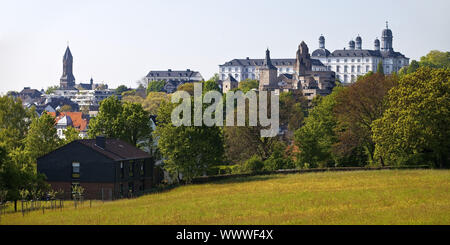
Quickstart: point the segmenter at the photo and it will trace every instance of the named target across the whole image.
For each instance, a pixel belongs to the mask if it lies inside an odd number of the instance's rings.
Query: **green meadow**
[[[341,224],[372,224],[443,225],[450,225],[450,170],[382,170],[377,171],[333,172],[281,175],[271,175],[232,179],[213,183],[181,186],[165,192],[151,194],[137,198],[106,202],[94,201],[91,208],[88,201],[76,209],[71,204],[60,210],[32,211],[23,216],[21,212],[1,215],[0,225],[50,225],[59,224],[63,225],[80,224],[130,224],[145,225],[160,224],[165,225],[186,224],[193,225],[206,224],[217,225],[222,224],[231,225],[238,224],[265,225],[288,224],[300,225]]]

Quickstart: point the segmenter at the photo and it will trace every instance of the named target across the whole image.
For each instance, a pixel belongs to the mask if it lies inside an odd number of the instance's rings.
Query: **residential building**
[[[95,139],[89,139],[77,140],[63,146],[37,159],[37,171],[43,174],[47,177],[47,181],[53,190],[63,190],[65,194],[65,198],[71,198],[74,186],[82,186],[85,190],[85,198],[90,199],[114,200],[123,197],[139,195],[149,190],[155,185],[158,180],[153,177],[154,169],[154,162],[151,156],[147,153],[123,141],[115,139],[107,139],[104,137],[98,137]]]
[[[190,69],[184,70],[173,70],[170,69],[166,70],[158,70],[150,71],[145,78],[148,83],[155,81],[165,81],[164,91],[168,93],[172,93],[176,91],[177,87],[185,83],[194,82],[199,82],[204,80],[200,72],[196,71],[191,71]]]
[[[88,119],[84,117],[82,112],[52,112],[54,113],[49,112],[47,113],[51,115],[56,118],[55,119],[58,138],[65,139],[65,134],[64,132],[69,126],[75,128],[79,133],[79,137],[82,138],[86,138],[87,136],[88,124]]]

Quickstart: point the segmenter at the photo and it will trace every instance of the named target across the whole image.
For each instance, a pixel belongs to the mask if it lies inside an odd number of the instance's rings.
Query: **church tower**
[[[60,80],[60,85],[61,89],[73,89],[75,85],[75,79],[73,75],[73,69],[72,71],[73,65],[73,57],[69,48],[70,47],[67,47],[63,59],[63,74]]]
[[[296,62],[294,66],[294,69],[297,75],[302,75],[312,70],[312,65],[308,47],[304,41],[302,41],[298,48],[296,55]]]
[[[259,68],[260,76],[259,91],[265,90],[269,90],[269,91],[274,89],[277,88],[278,83],[277,82],[278,69],[272,64],[270,56],[270,52],[267,48],[266,52],[266,56],[263,65]]]

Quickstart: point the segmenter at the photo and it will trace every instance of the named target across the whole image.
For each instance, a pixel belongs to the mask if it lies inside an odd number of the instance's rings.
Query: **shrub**
[[[245,162],[243,168],[244,172],[248,172],[253,173],[262,172],[264,168],[264,162],[256,155],[253,156]]]

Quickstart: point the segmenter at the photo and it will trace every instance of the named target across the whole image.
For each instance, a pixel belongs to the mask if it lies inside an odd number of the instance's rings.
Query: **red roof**
[[[55,112],[46,112],[49,114],[54,117],[56,117],[55,120],[56,123],[62,118],[65,116],[69,116],[72,119],[73,127],[80,131],[85,131],[87,127],[87,120],[82,118],[82,112],[63,112],[59,113],[57,117]]]

